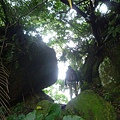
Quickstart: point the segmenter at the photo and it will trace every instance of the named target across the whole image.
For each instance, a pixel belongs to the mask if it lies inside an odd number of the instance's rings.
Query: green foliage
[[[49,107],[48,111],[45,112],[47,113],[43,113],[39,112],[43,109],[46,109],[39,106],[39,104],[36,108],[38,109],[31,111],[33,112],[30,112],[26,115],[22,113],[22,114],[17,115],[17,114],[10,115],[7,119],[8,120],[58,120],[62,119],[62,116],[63,118],[63,120],[83,120],[81,117],[77,116],[73,115],[75,116],[69,116],[71,115],[67,116],[64,116],[64,118],[61,113],[62,112],[60,106],[57,104],[53,104],[50,106]],[[19,107],[20,106],[16,106],[15,108]]]
[[[12,115],[11,115],[6,119],[9,120],[23,120],[25,117],[25,115],[23,114],[18,115],[14,114]]]
[[[86,82],[84,82],[81,86],[81,90],[83,91],[89,89],[90,89],[90,85]]]
[[[105,100],[107,101],[111,101],[112,99],[112,95],[109,93],[104,93],[103,95]]]
[[[55,84],[45,89],[44,88],[44,92],[54,99],[55,102],[58,103],[67,103],[68,102],[68,98],[64,95],[64,89],[65,91],[64,86],[64,81],[62,80],[58,80]]]
[[[8,120],[35,120],[36,116],[36,111],[34,109],[34,111],[27,114],[28,115],[22,114],[18,115],[14,114],[9,116],[7,119]],[[36,120],[38,120],[37,118]],[[41,118],[40,120],[42,120]],[[38,115],[38,117],[39,117],[39,116]]]
[[[75,115],[77,116],[73,115],[66,115],[68,116],[64,116],[63,119],[64,120],[85,120],[79,116]]]
[[[55,119],[59,119],[59,118],[61,114],[61,109],[59,105],[57,104],[53,104],[50,109],[47,115],[46,116],[46,120],[49,120],[52,119],[50,120]]]
[[[120,16],[116,15],[114,15],[114,19],[113,19],[109,22],[108,31],[108,36],[112,36],[115,40],[116,38],[116,37],[119,33],[120,35],[120,25],[118,24],[116,24],[120,18]]]
[[[113,85],[113,83],[111,87],[111,85],[108,85],[110,86],[104,89],[103,98],[109,102],[112,103],[112,104],[115,108],[118,113],[120,113],[119,109],[120,101],[120,93],[119,95],[120,91],[120,85]],[[112,88],[112,89],[111,90],[111,88]]]
[[[24,105],[23,103],[18,103],[18,104],[11,108],[10,110],[11,112],[7,119],[8,120],[23,120],[21,119],[25,118],[25,113],[24,115],[25,110]]]
[[[31,120],[29,119],[33,120],[36,119],[36,110],[35,110],[32,112],[28,113],[24,119],[22,120]]]
[[[115,72],[115,68],[112,64],[111,61],[107,56],[101,64],[99,68],[100,75],[101,81],[103,86],[105,87],[111,84],[115,84],[117,79],[119,78],[118,74],[119,74],[116,70]]]
[[[17,114],[19,114],[23,112],[24,110],[24,103],[18,103],[17,105],[11,108],[11,111]]]

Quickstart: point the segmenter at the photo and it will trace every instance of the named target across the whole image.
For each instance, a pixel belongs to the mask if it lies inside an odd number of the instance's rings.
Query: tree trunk
[[[83,84],[85,82],[91,84],[89,85],[96,86],[101,85],[101,83],[99,75],[99,66],[102,62],[104,58],[104,54],[103,56],[101,51],[101,55],[100,53],[98,54],[93,53],[89,54],[88,55],[85,60],[85,62],[83,66],[82,65],[81,73],[82,71],[81,75],[82,73]]]

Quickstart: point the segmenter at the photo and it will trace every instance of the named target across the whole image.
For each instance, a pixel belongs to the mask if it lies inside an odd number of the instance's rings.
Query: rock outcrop
[[[57,81],[58,70],[57,63],[56,54],[54,50],[55,49],[50,48],[43,43],[41,42],[34,42],[29,45],[27,53],[18,52],[18,60],[17,58],[18,63],[18,67],[13,69],[11,69],[11,72],[9,82],[9,90],[10,102],[14,102],[16,100],[21,100],[26,96],[36,93],[39,94],[40,91],[41,93],[41,90],[53,84]]]

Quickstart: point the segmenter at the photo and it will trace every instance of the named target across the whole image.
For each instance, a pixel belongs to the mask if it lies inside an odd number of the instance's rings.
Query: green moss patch
[[[67,104],[66,109],[67,114],[73,114],[78,115],[82,117],[86,120],[116,120],[116,114],[112,105],[105,101],[104,99],[97,95],[91,90],[87,90],[83,92],[82,93],[72,100]]]

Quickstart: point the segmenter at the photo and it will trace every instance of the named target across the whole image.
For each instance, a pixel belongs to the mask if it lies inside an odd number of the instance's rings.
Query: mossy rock
[[[66,114],[76,115],[80,116],[86,120],[116,120],[116,114],[114,110],[114,108],[111,104],[107,102],[101,97],[96,94],[91,90],[87,90],[82,92],[81,93],[81,94],[77,96],[77,97],[73,99],[67,104],[66,109]]]

